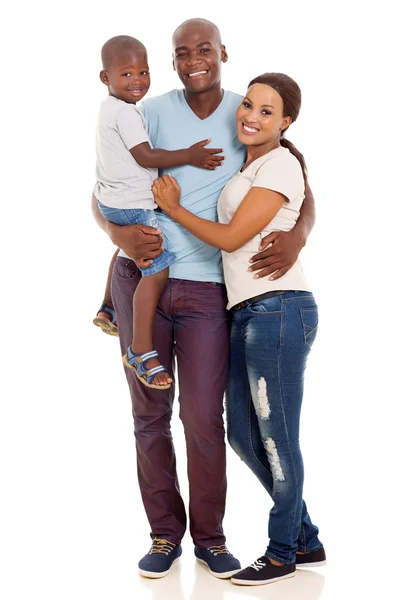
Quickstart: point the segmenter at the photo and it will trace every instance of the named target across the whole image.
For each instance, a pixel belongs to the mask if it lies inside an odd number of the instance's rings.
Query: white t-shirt
[[[267,277],[254,280],[254,273],[248,272],[249,259],[259,252],[259,245],[262,238],[273,231],[290,231],[294,226],[298,218],[304,197],[305,184],[300,163],[290,152],[287,148],[280,147],[253,161],[243,172],[238,172],[223,189],[218,202],[218,218],[220,223],[226,224],[230,222],[234,214],[249,191],[251,187],[260,187],[281,193],[286,197],[286,201],[276,215],[263,231],[239,249],[231,253],[222,251],[225,282],[227,287],[229,308],[244,300],[270,291],[285,290],[292,290],[311,291],[303,273],[302,267],[299,261],[282,277],[274,281],[269,281]]]
[[[123,209],[155,209],[156,207],[151,189],[152,183],[158,176],[158,170],[154,168],[145,169],[136,162],[129,150],[142,143],[147,142],[151,145],[144,117],[136,106],[125,102],[112,96],[108,96],[101,105],[98,121],[96,140],[96,155],[97,153],[95,196],[100,202],[109,207]]]

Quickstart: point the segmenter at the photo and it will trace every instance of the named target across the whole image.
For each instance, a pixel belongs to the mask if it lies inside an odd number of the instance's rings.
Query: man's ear
[[[221,58],[222,62],[226,63],[228,59],[228,55],[226,50],[225,45],[221,45]]]
[[[102,82],[104,84],[107,86],[109,85],[109,79],[108,74],[106,70],[102,70],[99,75]]]
[[[176,71],[175,64],[174,55],[172,55],[172,62],[173,70]]]

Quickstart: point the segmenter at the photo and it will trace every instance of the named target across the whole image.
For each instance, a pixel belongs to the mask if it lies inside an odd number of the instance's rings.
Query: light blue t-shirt
[[[242,100],[242,96],[225,90],[223,99],[214,113],[204,120],[199,119],[187,104],[182,90],[174,90],[166,94],[144,101],[140,107],[144,114],[148,125],[149,134],[153,147],[169,150],[174,150],[186,148],[204,139],[211,138],[208,148],[223,148],[224,164],[214,171],[199,168],[188,165],[160,170],[160,175],[167,171],[175,177],[181,188],[181,205],[202,218],[217,221],[217,202],[222,189],[241,167],[245,157],[245,148],[239,143],[236,132],[236,111]],[[221,252],[199,240],[163,213],[157,212],[159,224],[170,251],[176,255],[177,259],[170,267],[170,278],[224,283]]]

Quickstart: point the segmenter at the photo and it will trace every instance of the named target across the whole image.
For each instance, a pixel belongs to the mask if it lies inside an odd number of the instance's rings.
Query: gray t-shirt
[[[96,140],[96,155],[97,153],[95,196],[100,202],[109,207],[123,209],[152,209],[156,208],[151,188],[153,182],[158,176],[158,170],[154,168],[145,169],[136,162],[129,150],[142,143],[147,142],[151,145],[144,117],[138,108],[133,104],[129,104],[112,96],[108,96],[101,105],[98,121]]]

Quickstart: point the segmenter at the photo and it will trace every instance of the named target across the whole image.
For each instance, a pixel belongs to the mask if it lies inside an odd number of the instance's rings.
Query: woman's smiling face
[[[282,98],[275,89],[268,85],[259,83],[256,83],[249,87],[246,95],[238,109],[236,114],[238,139],[241,143],[247,146],[256,146],[278,142],[281,136],[281,132],[289,126],[292,120],[291,117],[283,117],[283,102]]]

